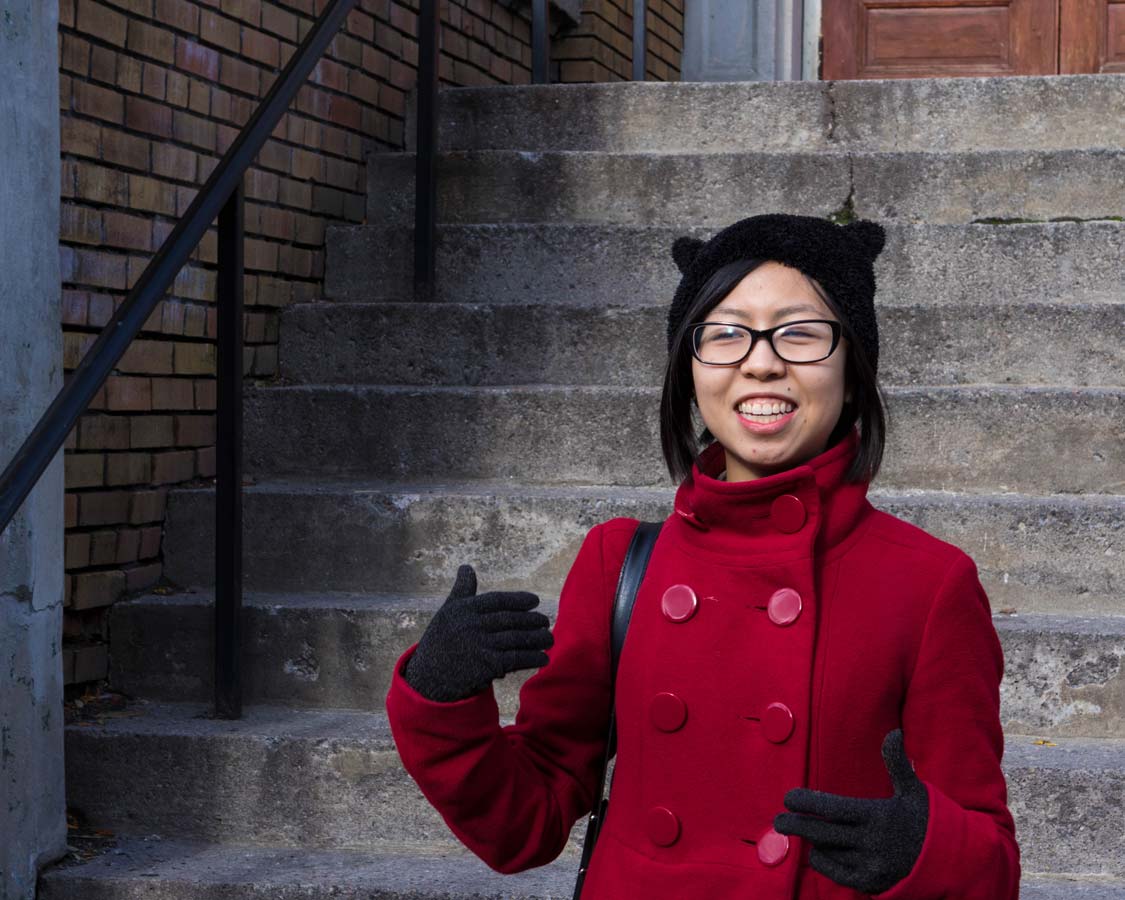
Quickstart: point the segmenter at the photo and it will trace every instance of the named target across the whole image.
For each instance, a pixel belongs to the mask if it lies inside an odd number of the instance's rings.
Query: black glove
[[[403,671],[403,677],[419,694],[433,701],[449,702],[469,697],[486,689],[491,681],[513,671],[544,666],[549,661],[545,650],[553,645],[547,616],[530,610],[539,604],[539,596],[528,592],[492,592],[476,595],[477,580],[472,565],[461,565],[458,570],[454,585],[446,601],[433,617]]]
[[[894,787],[894,795],[889,798],[872,799],[848,797],[802,788],[792,789],[785,794],[784,803],[790,812],[778,814],[773,827],[780,833],[802,837],[814,845],[808,860],[814,869],[839,884],[867,894],[877,894],[888,890],[910,873],[920,853],[927,831],[929,803],[926,787],[917,777],[905,754],[902,729],[895,729],[886,736],[882,748],[882,755]]]

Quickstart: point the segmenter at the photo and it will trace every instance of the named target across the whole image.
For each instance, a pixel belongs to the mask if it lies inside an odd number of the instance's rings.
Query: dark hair
[[[742,259],[717,269],[700,289],[683,318],[673,338],[665,371],[660,411],[660,429],[664,459],[674,481],[680,482],[691,473],[692,465],[704,446],[714,439],[706,427],[697,439],[693,433],[692,408],[695,396],[688,324],[702,320],[746,275],[768,260],[762,259]],[[806,276],[811,285],[842,325],[842,333],[847,342],[845,382],[851,389],[853,399],[845,402],[842,412],[828,439],[827,446],[831,447],[850,432],[858,421],[860,429],[860,444],[854,460],[845,476],[846,481],[856,482],[874,479],[880,467],[884,451],[887,417],[884,401],[869,357],[848,322],[835,303],[815,280]]]

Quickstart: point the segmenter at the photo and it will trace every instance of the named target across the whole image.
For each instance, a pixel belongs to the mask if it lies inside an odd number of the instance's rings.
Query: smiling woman
[[[843,226],[810,217],[770,214],[740,220],[706,241],[681,236],[671,249],[682,277],[668,314],[668,351],[660,413],[664,459],[678,487],[640,585],[616,677],[611,680],[610,625],[614,594],[637,519],[618,517],[591,527],[564,584],[553,634],[528,592],[477,592],[472,567],[463,565],[449,598],[418,643],[400,658],[386,704],[403,763],[460,840],[497,871],[514,872],[545,864],[561,854],[575,821],[593,807],[612,701],[617,721],[617,753],[611,801],[582,885],[582,899],[851,900],[876,894],[880,900],[1015,900],[1021,868],[1001,765],[1003,746],[998,707],[1003,656],[974,563],[962,550],[871,506],[866,493],[883,457],[885,415],[879,389],[874,263],[886,239],[881,225],[862,220]],[[491,681],[509,671],[539,667],[522,688],[516,723],[501,727]]]

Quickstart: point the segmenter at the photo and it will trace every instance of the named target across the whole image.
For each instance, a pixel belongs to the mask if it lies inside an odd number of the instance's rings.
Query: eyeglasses
[[[810,363],[820,361],[830,356],[838,345],[842,329],[840,322],[826,320],[803,320],[786,323],[761,331],[737,324],[718,322],[702,322],[689,325],[691,346],[694,357],[703,364],[718,366],[737,365],[747,358],[760,338],[766,339],[777,356],[783,361],[793,363]]]

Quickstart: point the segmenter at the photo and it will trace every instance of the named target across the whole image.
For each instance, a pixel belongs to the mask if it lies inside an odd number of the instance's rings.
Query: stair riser
[[[372,305],[301,304],[286,311],[282,318],[280,351],[285,378],[303,384],[491,385],[538,384],[660,386],[666,358],[666,308],[504,306],[488,309],[460,304],[428,303]],[[1038,306],[884,307],[880,310],[880,379],[884,384],[1049,383],[1056,385],[1109,385],[1122,381],[1120,357],[1125,341],[1125,305]]]
[[[68,728],[66,742],[68,805],[97,826],[126,834],[168,834],[183,839],[260,845],[383,852],[457,850],[458,842],[403,768],[391,743],[321,738],[213,737],[197,736],[99,733],[94,729]],[[585,823],[576,823],[569,852],[580,855]]]
[[[922,153],[832,154],[602,155],[484,151],[446,154],[437,159],[437,219],[443,223],[568,222],[721,226],[747,215],[779,211],[824,217],[843,208],[850,196],[854,213],[862,218],[936,224],[969,223],[979,219],[1019,217],[1043,220],[1056,217],[1101,218],[1125,212],[1124,150],[1111,149],[1036,152],[1002,151],[940,155]],[[368,166],[368,221],[384,225],[413,223],[413,153],[371,156]]]
[[[67,729],[68,805],[102,828],[133,834],[175,834],[177,838],[302,847],[386,851],[406,846],[455,847],[455,839],[403,769],[394,747],[350,740],[292,739],[101,733],[96,729]],[[1010,807],[1015,817],[1024,866],[1028,871],[1125,874],[1125,835],[1120,828],[1121,803],[1125,798],[1125,774],[1107,765],[1092,770],[1028,767],[1006,759]],[[584,824],[580,819],[571,834],[570,852],[580,851]],[[1086,839],[1079,844],[1070,840],[1080,827]]]
[[[671,512],[671,493],[656,491],[626,498],[592,492],[521,494],[495,497],[475,494],[439,495],[323,487],[316,490],[250,489],[245,492],[245,585],[247,590],[424,593],[446,596],[458,565],[471,561],[488,589],[518,589],[533,583],[546,594],[557,594],[589,527],[618,515],[661,521]],[[1089,498],[1037,500],[875,494],[876,505],[964,548],[975,559],[995,610],[1013,606],[1022,612],[1125,613],[1125,527],[1118,502]],[[179,490],[170,493],[166,523],[165,575],[183,586],[213,585],[213,493],[208,490]]]
[[[627,152],[877,150],[1046,149],[1125,145],[1125,92],[1118,78],[1109,75],[1051,78],[891,79],[868,81],[765,83],[757,82],[609,84],[506,90],[490,89],[446,91],[439,93],[440,145],[443,150],[476,149],[573,150]],[[407,149],[414,150],[413,106],[408,108]]]
[[[671,485],[660,451],[658,388],[526,388],[489,390],[298,387],[248,391],[244,410],[247,470],[269,476],[295,475],[364,476],[411,481],[431,479],[506,479],[543,484]],[[1123,491],[1120,449],[1125,439],[1125,390],[1003,390],[938,388],[888,390],[889,440],[879,484],[891,487],[975,491],[1005,490],[1034,493]]]
[[[382,710],[396,659],[423,634],[432,612],[428,611],[271,607],[249,606],[243,612],[243,680],[245,702]],[[1075,737],[1125,737],[1125,630],[1083,633],[1058,629],[1013,629],[1001,618],[997,623],[1008,666],[1001,687],[1002,720],[1008,732]],[[212,697],[211,664],[212,609],[205,604],[119,603],[111,611],[113,686],[129,694],[156,700],[208,700]],[[531,673],[514,673],[493,683],[502,716],[515,717],[519,688]],[[555,620],[556,602],[545,599],[539,608]]]
[[[444,225],[437,228],[435,247],[435,291],[439,301],[486,304],[606,305],[670,303],[680,277],[669,251],[680,233],[706,239],[746,213],[739,213],[706,228],[685,222],[667,226],[552,224]],[[887,243],[876,262],[878,306],[976,303],[986,305],[1037,302],[1096,302],[1109,298],[1122,301],[1120,260],[1125,251],[1125,224],[1114,222],[1077,222],[1001,225],[917,225],[886,221]],[[413,300],[413,224],[406,226],[368,226],[331,229],[326,244],[325,296],[348,301]]]

